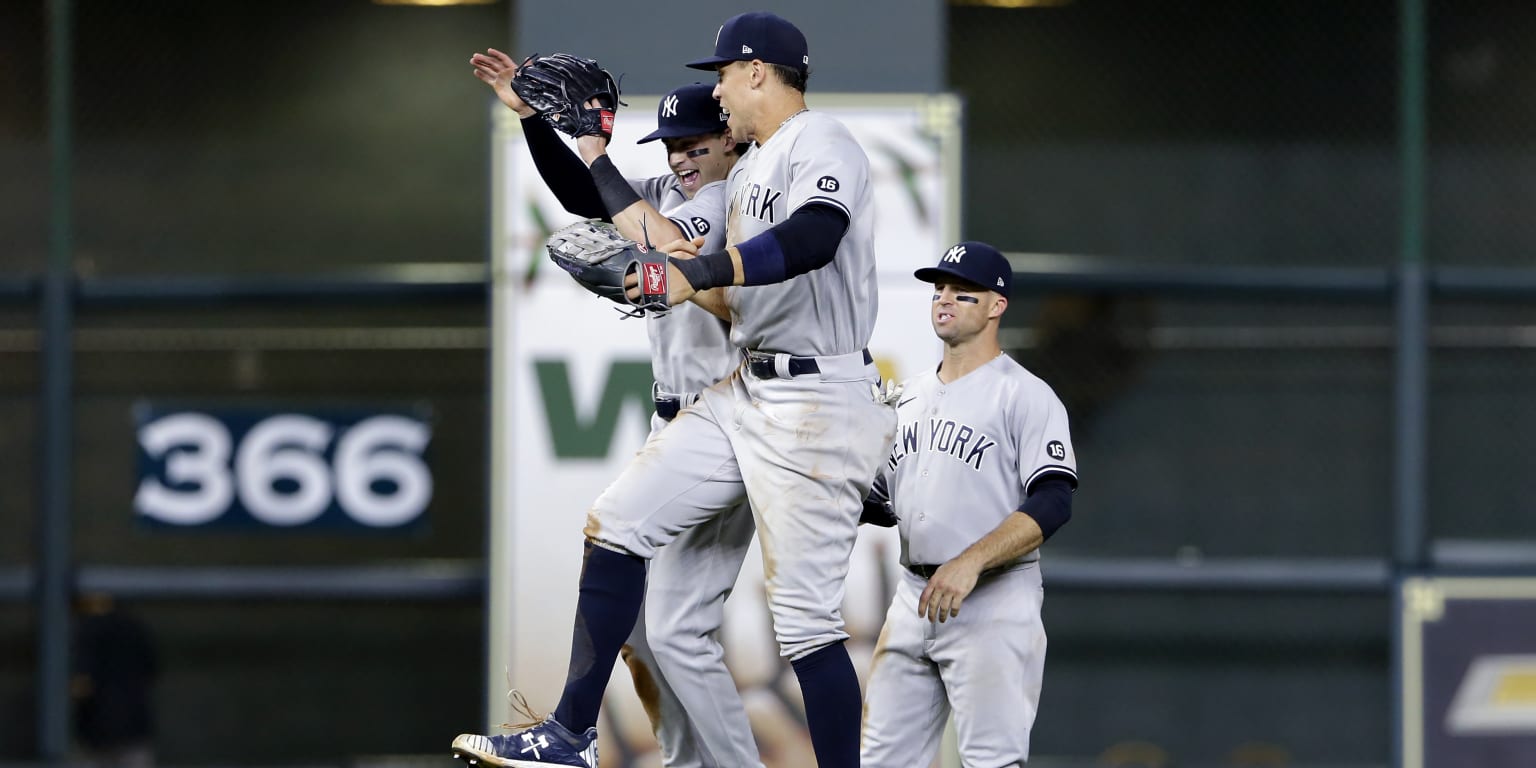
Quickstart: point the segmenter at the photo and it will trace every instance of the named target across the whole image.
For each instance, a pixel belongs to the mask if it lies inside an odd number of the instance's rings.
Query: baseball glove
[[[621,103],[618,83],[596,61],[561,53],[544,56],[535,55],[518,67],[510,84],[512,90],[554,128],[574,138],[593,135],[611,138],[615,111]]]
[[[628,314],[639,316],[647,312],[662,314],[669,311],[666,274],[667,258],[664,253],[653,251],[625,238],[610,225],[598,220],[587,220],[568,225],[553,233],[545,245],[552,261],[571,275],[577,283],[593,294],[633,308]],[[639,272],[642,295],[638,301],[629,299],[624,288],[624,277],[631,272]]]

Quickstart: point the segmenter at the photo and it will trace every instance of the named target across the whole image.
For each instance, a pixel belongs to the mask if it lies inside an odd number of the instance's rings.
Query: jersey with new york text
[[[1051,474],[1065,475],[1076,487],[1076,463],[1065,409],[1049,385],[1003,353],[955,381],[944,383],[933,370],[907,381],[898,404],[898,427],[890,454],[881,469],[882,482],[898,521],[904,564],[943,565],[995,529],[1008,515],[1021,507],[1028,489],[1037,480]],[[1038,560],[1038,549],[1021,560]]]
[[[813,204],[831,205],[846,214],[850,222],[831,263],[778,284],[727,288],[727,298],[732,314],[732,340],[737,347],[807,356],[857,353],[867,345],[879,310],[874,245],[874,207],[867,155],[845,126],[831,116],[807,110],[789,118],[763,145],[753,145],[728,176],[727,245],[734,245],[764,233],[803,206]]]
[[[739,354],[730,342],[726,323],[693,303],[685,301],[664,315],[647,314],[647,328],[652,354],[653,377],[662,391],[675,394],[695,394],[729,375],[740,362]],[[705,253],[725,248],[725,181],[719,181],[703,186],[691,200],[683,192],[674,174],[630,182],[638,194],[681,229],[686,239],[705,237]]]

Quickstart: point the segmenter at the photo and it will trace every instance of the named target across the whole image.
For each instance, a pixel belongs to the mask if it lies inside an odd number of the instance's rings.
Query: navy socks
[[[862,701],[858,678],[844,644],[840,641],[793,661],[792,666],[799,682],[805,703],[807,724],[819,768],[858,768],[859,761]]]
[[[579,593],[567,680],[560,702],[553,714],[557,721],[577,735],[596,725],[604,693],[618,655],[637,622],[644,597],[646,574],[645,562],[642,558],[617,552],[589,543],[579,583]]]

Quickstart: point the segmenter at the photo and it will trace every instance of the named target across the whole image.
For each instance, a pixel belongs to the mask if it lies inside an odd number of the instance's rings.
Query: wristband
[[[670,258],[669,262],[681,273],[695,291],[701,291],[716,287],[732,285],[734,281],[734,267],[728,250],[704,255],[689,259]]]
[[[621,212],[642,199],[605,153],[591,163],[590,172],[602,200],[610,216],[616,216]]]

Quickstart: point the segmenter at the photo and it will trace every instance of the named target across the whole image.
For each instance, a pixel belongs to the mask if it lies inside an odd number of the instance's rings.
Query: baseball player
[[[908,768],[933,762],[947,717],[954,708],[962,765],[991,768],[1024,765],[1041,689],[1046,640],[1041,621],[1043,595],[1038,547],[1068,520],[1077,479],[1065,408],[1048,385],[1000,351],[999,321],[1007,307],[1013,269],[995,248],[972,240],[946,250],[936,266],[916,270],[918,279],[935,284],[930,320],[945,349],[939,368],[904,382],[898,404],[898,429],[867,506],[866,519],[890,512],[886,523],[898,525],[904,570],[885,620],[868,682],[862,749],[864,768]]]
[[[665,766],[671,768],[761,766],[745,711],[718,640],[726,599],[733,588],[754,532],[750,510],[743,503],[684,533],[657,553],[649,565],[645,606],[624,654],[640,691],[655,690],[656,700],[646,702]],[[685,85],[667,94],[658,104],[658,128],[638,142],[662,141],[673,173],[632,182],[630,193],[618,195],[617,210],[607,206],[594,177],[618,173],[606,154],[606,138],[586,135],[577,140],[581,161],[510,87],[517,66],[505,53],[492,49],[472,57],[476,76],[491,85],[502,102],[519,114],[537,170],[569,211],[590,218],[611,218],[623,234],[643,243],[644,236],[701,237],[716,247],[724,246],[724,179],[738,155],[711,85]],[[647,314],[656,400],[651,433],[655,435],[706,388],[733,372],[741,357],[728,340],[726,324],[696,305],[685,304],[664,315]]]
[[[811,741],[821,768],[857,767],[861,700],[857,675],[845,649],[840,604],[861,508],[895,429],[895,412],[880,395],[877,371],[865,347],[873,328],[877,303],[871,190],[867,157],[847,129],[831,117],[806,110],[803,91],[810,64],[805,37],[793,24],[771,13],[751,12],[729,18],[716,35],[714,55],[689,65],[719,72],[715,94],[727,110],[733,136],[754,144],[729,175],[726,249],[716,251],[697,241],[671,245],[665,271],[669,304],[676,305],[705,289],[722,287],[732,322],[731,339],[744,356],[733,376],[705,390],[695,404],[652,438],[588,513],[588,555],[581,575],[570,670],[559,705],[549,719],[509,736],[461,735],[454,748],[478,759],[498,759],[503,765],[596,767],[595,729],[606,680],[641,607],[646,560],[682,533],[749,498],[765,565],[765,584],[780,652],[789,659],[802,689]]]

